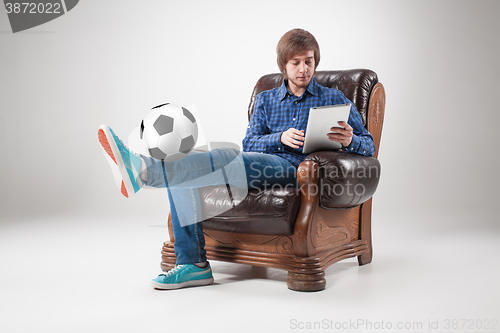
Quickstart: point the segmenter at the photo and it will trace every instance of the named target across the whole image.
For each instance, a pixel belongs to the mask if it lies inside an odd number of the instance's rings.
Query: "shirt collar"
[[[312,78],[306,90],[307,93],[308,91],[311,95],[316,96],[319,94],[319,86],[315,80],[316,79]],[[281,86],[278,89],[278,96],[277,96],[280,101],[284,99],[287,95],[294,95],[290,92],[289,92],[286,86],[286,79],[284,79]]]
[[[308,91],[311,95],[316,96],[319,94],[319,86],[313,77],[310,82],[306,91]]]

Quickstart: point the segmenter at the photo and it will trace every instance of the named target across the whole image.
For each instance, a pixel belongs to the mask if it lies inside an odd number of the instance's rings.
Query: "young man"
[[[313,77],[320,60],[320,51],[317,41],[308,31],[296,29],[286,32],[277,45],[278,66],[284,77],[281,87],[263,92],[256,97],[255,108],[243,141],[243,153],[233,149],[218,149],[205,153],[192,153],[180,161],[164,162],[129,151],[107,125],[99,129],[99,139],[122,193],[127,197],[136,192],[144,185],[167,188],[171,209],[172,225],[175,239],[176,267],[154,279],[151,284],[157,289],[175,289],[190,286],[207,285],[213,282],[212,272],[204,248],[204,238],[199,209],[197,187],[225,184],[227,180],[214,172],[214,165],[236,165],[232,178],[236,185],[251,188],[275,184],[296,186],[297,167],[305,158],[302,149],[309,111],[310,107],[348,103],[352,105],[348,123],[332,124],[332,133],[325,133],[331,140],[339,142],[351,152],[371,156],[374,152],[373,138],[363,126],[361,117],[352,103],[338,90],[323,87],[317,84]]]

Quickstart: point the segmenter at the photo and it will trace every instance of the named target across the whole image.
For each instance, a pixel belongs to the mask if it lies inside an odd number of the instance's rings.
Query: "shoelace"
[[[140,158],[140,155],[130,151],[129,149],[123,142],[120,138],[113,133],[112,134],[115,140],[117,139],[119,141],[120,145],[119,149],[121,150],[124,150],[129,156],[132,155],[133,155]],[[121,149],[120,148],[121,146]]]
[[[171,275],[177,271],[182,267],[185,265],[178,265],[176,266],[172,269],[167,272],[165,273],[167,274],[160,274],[160,276],[164,276],[167,277]]]

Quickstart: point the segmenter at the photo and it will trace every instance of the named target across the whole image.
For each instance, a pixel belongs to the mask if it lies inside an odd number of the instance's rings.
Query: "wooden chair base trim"
[[[288,275],[287,284],[290,289],[300,291],[316,291],[323,290],[326,285],[324,270],[331,265],[341,260],[366,254],[369,250],[366,241],[360,240],[308,257],[297,257],[293,255],[260,252],[238,249],[206,246],[207,256],[208,260],[215,260],[220,261],[281,269],[288,271]],[[174,250],[174,244],[170,242],[165,242],[163,247],[161,268],[166,271],[175,266],[176,257]]]

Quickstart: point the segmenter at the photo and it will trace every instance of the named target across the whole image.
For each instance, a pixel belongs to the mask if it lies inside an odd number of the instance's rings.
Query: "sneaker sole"
[[[170,290],[196,286],[203,286],[212,284],[214,282],[214,278],[212,276],[211,278],[198,280],[193,280],[180,283],[176,284],[164,284],[152,281],[151,283],[154,288],[164,290]]]
[[[105,156],[111,168],[117,185],[121,192],[125,197],[129,198],[129,193],[134,194],[133,186],[129,178],[128,173],[121,157],[119,150],[111,133],[108,126],[102,125],[98,131],[98,137]]]

